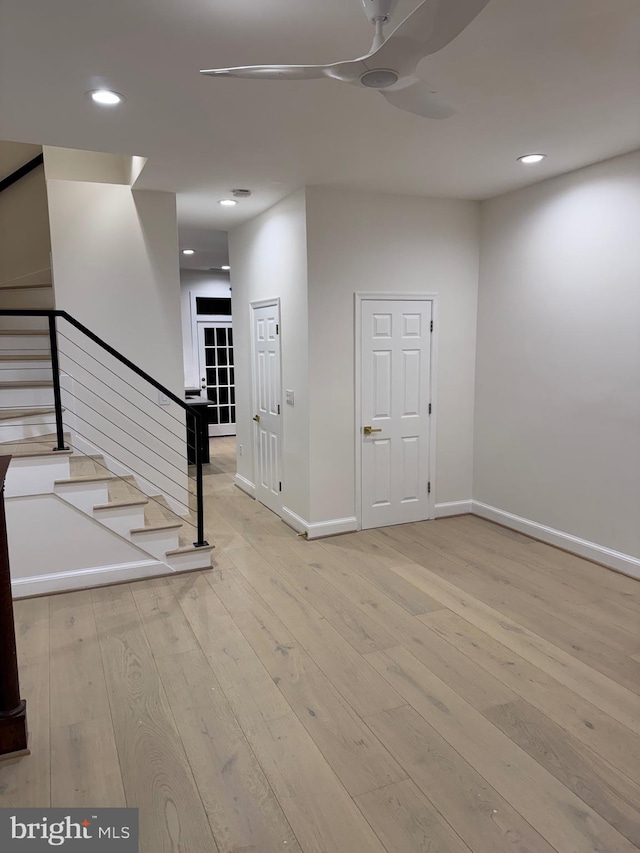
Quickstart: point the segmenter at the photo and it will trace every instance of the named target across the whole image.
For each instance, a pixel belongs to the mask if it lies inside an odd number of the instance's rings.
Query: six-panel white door
[[[281,496],[281,372],[280,364],[279,305],[253,306],[253,366],[255,487],[257,500],[279,514],[282,505]]]
[[[432,302],[425,300],[365,300],[361,302],[361,363],[362,519],[363,529],[428,519],[430,378]]]

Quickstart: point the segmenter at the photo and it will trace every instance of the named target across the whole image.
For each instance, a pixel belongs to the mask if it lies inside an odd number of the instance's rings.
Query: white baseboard
[[[451,502],[437,503],[435,506],[435,518],[441,518],[472,513],[472,500],[468,500]]]
[[[640,578],[640,559],[597,544],[573,535],[521,517],[474,500],[472,512],[477,515],[505,526],[532,537],[603,565],[635,578]]]
[[[255,499],[255,485],[250,481],[238,473],[236,473],[234,481],[236,486],[244,492],[250,496]]]
[[[173,573],[165,563],[155,560],[150,560],[132,563],[98,567],[73,571],[42,575],[16,579],[12,581],[12,589],[13,597],[17,599],[30,596],[40,595],[77,589],[82,589],[136,580]]]
[[[306,533],[309,540],[345,533],[357,531],[357,521],[355,517],[348,517],[328,520],[320,522],[308,522],[286,507],[282,507],[282,520],[299,533]]]

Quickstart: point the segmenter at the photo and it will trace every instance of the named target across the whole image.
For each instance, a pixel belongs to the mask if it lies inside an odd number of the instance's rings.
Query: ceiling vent
[[[247,189],[232,189],[232,195],[236,198],[247,198],[251,196],[251,190]]]

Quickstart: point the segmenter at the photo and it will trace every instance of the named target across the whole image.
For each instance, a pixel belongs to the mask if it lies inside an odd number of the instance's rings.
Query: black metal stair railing
[[[163,410],[162,414],[186,429],[187,441],[193,447],[195,462],[195,477],[189,476],[195,495],[195,505],[197,540],[192,544],[196,547],[208,546],[204,530],[203,465],[205,454],[200,438],[207,433],[203,420],[207,417],[197,407],[193,407],[172,392],[65,311],[60,310],[18,309],[0,309],[0,317],[38,317],[47,319],[53,387],[55,426],[56,445],[54,451],[68,450],[65,434],[63,395],[78,401],[84,414],[74,411],[75,433],[79,438],[92,442],[77,426],[77,419],[81,420],[92,434],[98,433],[126,452],[127,456],[139,459],[144,465],[145,473],[140,476],[189,512],[191,512],[191,489],[187,488],[187,498],[182,499],[169,491],[166,484],[173,483],[183,490],[181,483],[139,455],[145,451],[149,451],[153,443],[162,444],[162,461],[184,475],[184,468],[169,459],[167,449],[177,455],[178,461],[184,462],[187,456],[171,446],[169,439],[176,436],[175,429],[150,414],[126,395],[97,375],[98,371],[105,368],[104,359],[93,355],[59,328],[60,319],[81,334],[81,340],[91,341],[102,355],[106,353],[181,409],[184,414],[184,421]],[[72,376],[73,382],[82,388],[82,399],[61,383],[61,354],[65,360],[78,366],[81,376],[85,373],[126,401],[126,405],[138,410],[140,415],[135,419],[113,403],[100,396],[95,389],[82,382],[78,374]],[[126,435],[125,443],[117,441],[107,429],[116,425],[114,419],[100,411],[105,405],[130,421],[144,432],[143,439],[135,437],[132,428],[119,427]],[[167,432],[164,438],[142,424],[143,418],[148,418]],[[120,382],[139,393],[139,389],[121,375],[108,371]],[[148,471],[156,471],[161,476],[162,486],[153,480]],[[104,406],[93,406],[88,402],[93,396]],[[131,464],[118,460],[128,469],[140,474]],[[60,338],[67,348],[61,353]],[[94,364],[96,373],[89,369]],[[97,424],[94,415],[101,419]],[[145,396],[147,403],[152,399]]]

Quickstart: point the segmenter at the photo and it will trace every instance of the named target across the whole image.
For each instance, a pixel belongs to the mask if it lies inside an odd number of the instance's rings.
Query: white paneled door
[[[255,484],[257,499],[275,512],[280,513],[282,504],[281,495],[281,447],[282,443],[281,426],[281,389],[279,304],[262,304],[252,306],[253,361],[254,435]]]
[[[360,333],[361,341],[361,423],[359,427],[361,444],[361,484],[362,528],[372,528],[422,520],[429,517],[429,450],[431,395],[432,302],[427,300],[362,299]]]

